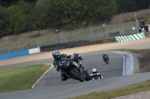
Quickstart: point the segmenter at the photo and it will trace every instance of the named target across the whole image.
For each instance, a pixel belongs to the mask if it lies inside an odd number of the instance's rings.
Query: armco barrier
[[[38,53],[40,52],[40,48],[32,48],[34,49],[24,50],[16,52],[9,53],[5,54],[1,54],[0,56],[0,60],[11,58],[18,57],[18,56],[22,56],[31,54]]]
[[[124,42],[137,40],[146,38],[145,35],[145,33],[138,33],[136,34],[129,35],[121,36],[117,36],[116,38],[116,42]]]
[[[32,54],[41,52],[40,49],[41,48],[32,48],[34,49],[29,49],[29,54]]]
[[[14,52],[0,55],[0,60],[11,58],[21,56],[28,55],[29,53],[29,51],[28,50],[24,50],[22,51]]]
[[[110,43],[115,42],[115,37],[111,37],[103,39],[90,40],[78,41],[63,43],[55,44],[51,45],[41,46],[40,48],[41,52],[47,51],[51,51],[55,49],[60,49],[71,48],[75,47],[84,46],[95,44],[99,44]]]

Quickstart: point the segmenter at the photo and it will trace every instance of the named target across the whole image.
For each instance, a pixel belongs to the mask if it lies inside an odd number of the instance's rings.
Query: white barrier
[[[40,51],[41,53],[40,48],[32,48],[34,49],[29,49],[29,54],[40,53]]]

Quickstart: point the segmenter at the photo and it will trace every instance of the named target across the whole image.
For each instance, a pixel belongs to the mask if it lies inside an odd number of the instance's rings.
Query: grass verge
[[[141,83],[135,84],[128,86],[112,90],[99,92],[95,92],[85,95],[79,96],[72,98],[68,98],[71,99],[109,99],[117,97],[131,94],[145,91],[150,91],[150,80],[146,81]]]
[[[21,90],[27,89],[31,88],[31,87],[36,81],[50,66],[46,65],[38,64],[40,65],[35,65],[22,67],[12,68],[10,69],[0,70],[0,90],[1,94],[3,92],[7,92]]]

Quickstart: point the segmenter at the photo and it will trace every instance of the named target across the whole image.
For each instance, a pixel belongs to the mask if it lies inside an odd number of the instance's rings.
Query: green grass
[[[140,83],[124,87],[112,90],[99,92],[94,92],[89,94],[76,97],[72,98],[68,98],[71,99],[109,99],[117,97],[131,94],[145,91],[150,91],[150,80],[147,81],[142,83]]]
[[[36,81],[50,66],[46,65],[33,65],[35,66],[30,66],[20,67],[8,69],[0,70],[0,90],[1,94],[3,92],[7,92],[19,90],[22,90],[31,88],[31,87]]]

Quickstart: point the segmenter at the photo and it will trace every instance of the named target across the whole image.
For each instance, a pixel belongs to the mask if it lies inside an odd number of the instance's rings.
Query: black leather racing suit
[[[103,54],[103,59],[104,61],[108,60],[109,62],[109,58],[107,54]]]

